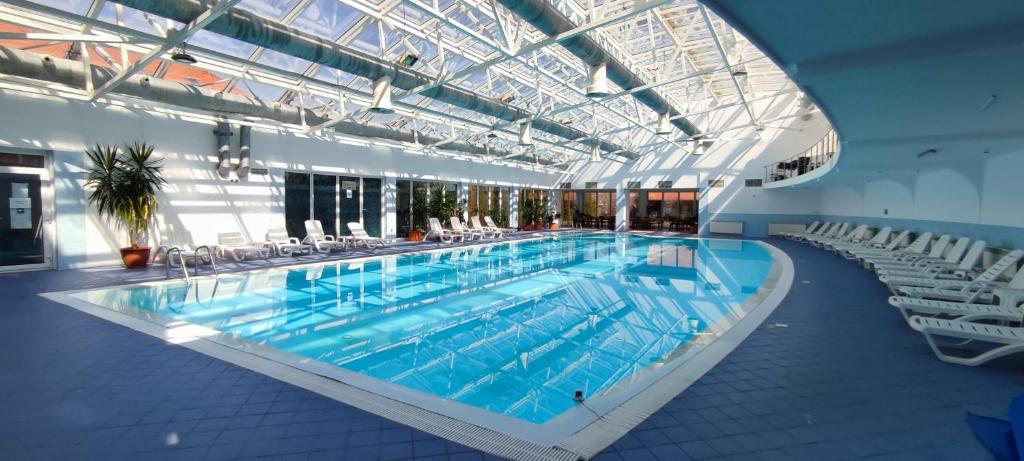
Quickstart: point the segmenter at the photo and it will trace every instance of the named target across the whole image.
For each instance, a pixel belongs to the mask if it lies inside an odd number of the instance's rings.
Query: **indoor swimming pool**
[[[769,246],[754,241],[647,237],[634,234],[582,233],[352,260],[300,265],[193,279],[191,284],[178,281],[138,284],[68,293],[75,300],[179,329],[186,326],[205,329],[209,338],[435,412],[478,422],[490,414],[538,426],[555,421],[581,404],[573,399],[578,390],[593,414],[604,413],[725,334],[763,300],[779,279],[779,266]]]

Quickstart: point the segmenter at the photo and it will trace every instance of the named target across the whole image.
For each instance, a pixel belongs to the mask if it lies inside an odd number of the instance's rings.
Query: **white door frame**
[[[16,166],[0,166],[0,173],[38,175],[40,179],[40,195],[42,206],[42,225],[43,251],[44,259],[42,263],[5,266],[0,266],[0,272],[11,272],[33,270],[45,270],[54,268],[56,260],[54,252],[55,227],[54,220],[55,201],[53,185],[52,151],[44,150],[9,148],[0,148],[0,152],[14,154],[39,156],[43,157],[43,168]],[[8,204],[2,204],[5,208]]]

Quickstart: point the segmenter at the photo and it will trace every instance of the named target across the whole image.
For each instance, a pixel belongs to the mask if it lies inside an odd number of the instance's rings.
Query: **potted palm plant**
[[[409,232],[408,237],[409,241],[420,241],[424,239],[425,234],[421,226],[425,226],[428,221],[430,211],[428,207],[428,196],[426,190],[418,188],[413,191],[412,209],[413,225]]]
[[[162,160],[154,158],[154,147],[143,142],[126,145],[123,154],[117,146],[96,146],[85,151],[92,165],[87,172],[86,187],[89,191],[88,202],[96,206],[100,215],[112,218],[117,229],[124,230],[128,238],[128,247],[119,249],[126,268],[145,267],[148,263],[151,248],[139,245],[158,208],[157,193],[166,182],[162,175]]]

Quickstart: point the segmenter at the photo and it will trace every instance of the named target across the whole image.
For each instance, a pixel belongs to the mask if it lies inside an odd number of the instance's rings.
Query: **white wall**
[[[168,108],[125,99],[121,106],[95,104],[63,98],[3,89],[0,96],[0,146],[53,151],[57,209],[58,265],[63,268],[118,263],[117,249],[126,243],[91,208],[85,206],[83,150],[90,145],[143,141],[153,144],[165,162],[165,174],[170,183],[160,197],[161,210],[151,243],[215,244],[217,232],[238,230],[259,241],[269,225],[284,225],[283,174],[286,170],[351,174],[385,178],[385,187],[395,178],[415,178],[528,187],[551,187],[558,179],[558,175],[460,159],[425,155],[378,141],[313,136],[268,126],[253,129],[252,149],[255,168],[270,168],[267,176],[252,176],[238,183],[218,178],[214,170],[216,155],[213,118],[180,113]],[[393,207],[385,207],[385,233],[394,233]],[[237,135],[231,139],[237,153]]]
[[[953,162],[942,167],[923,167],[919,170],[881,170],[867,176],[856,176],[851,172],[837,178],[838,184],[807,190],[820,193],[821,215],[864,220],[874,223],[951,233],[983,239],[1000,246],[1024,246],[1024,216],[1020,199],[1024,194],[1024,149],[998,155],[980,156],[973,162]]]
[[[744,180],[764,178],[764,166],[799,154],[822,138],[828,129],[828,122],[819,112],[806,121],[798,117],[802,110],[793,94],[778,98],[765,112],[766,104],[755,104],[754,111],[760,120],[772,120],[761,133],[750,127],[719,133],[710,133],[709,137],[719,138],[714,145],[700,156],[687,155],[685,150],[670,146],[631,164],[616,163],[607,160],[597,163],[580,164],[580,171],[571,178],[574,188],[582,189],[585,182],[596,182],[599,189],[613,189],[624,186],[628,181],[640,181],[643,188],[656,188],[658,181],[673,180],[673,188],[700,188],[701,231],[705,232],[708,219],[739,220],[747,223],[747,235],[765,235],[767,222],[811,219],[818,214],[818,196],[796,189],[768,189],[744,187]],[[749,118],[742,107],[717,111],[711,126],[741,126],[749,123]],[[724,188],[706,188],[709,179],[724,179]]]

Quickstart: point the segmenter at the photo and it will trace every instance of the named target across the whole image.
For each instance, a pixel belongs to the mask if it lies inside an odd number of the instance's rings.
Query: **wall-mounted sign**
[[[32,229],[32,207],[31,198],[17,197],[9,198],[10,226],[11,229]]]
[[[352,181],[344,180],[346,181],[341,181],[341,185],[342,189],[350,191],[355,190],[358,188],[358,182],[356,181]]]

